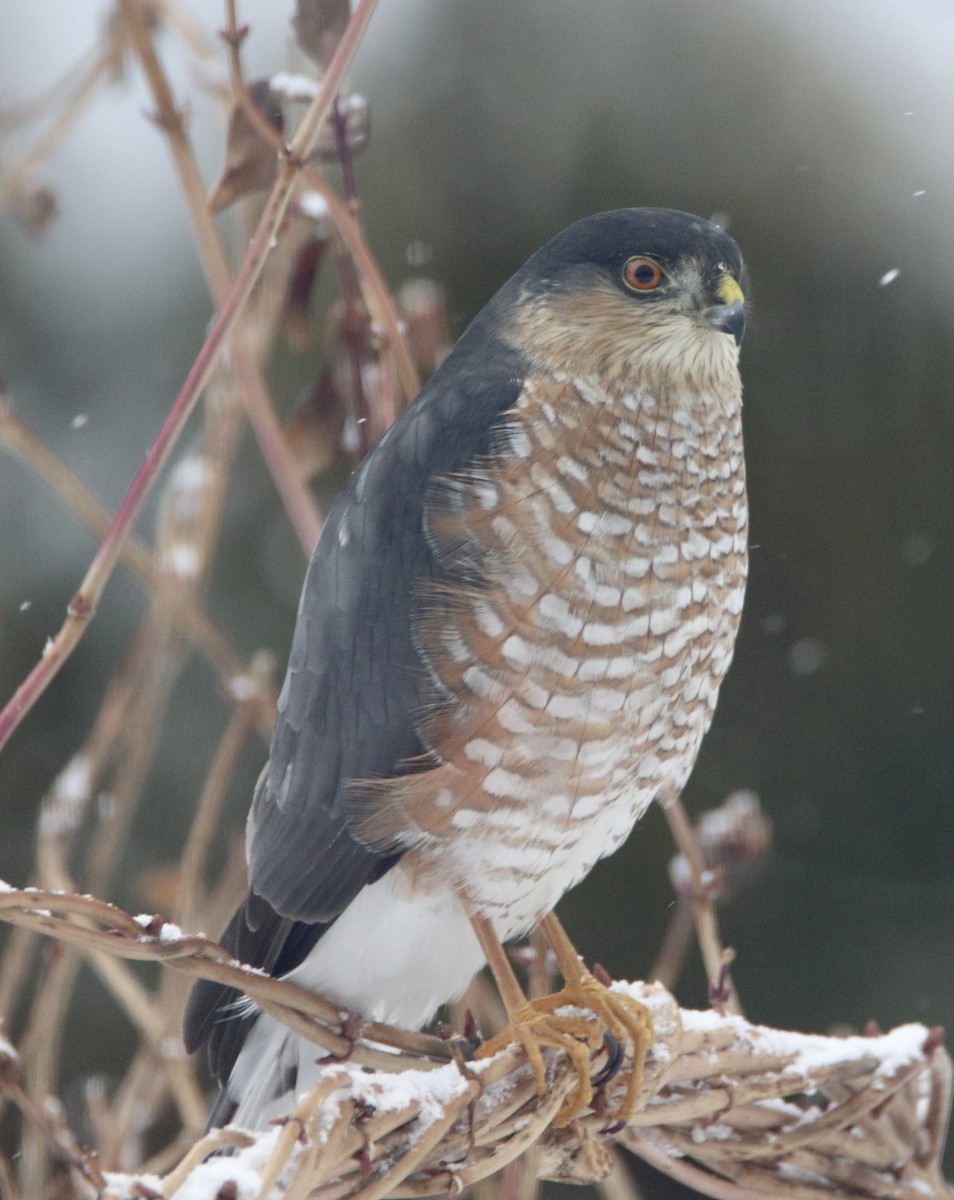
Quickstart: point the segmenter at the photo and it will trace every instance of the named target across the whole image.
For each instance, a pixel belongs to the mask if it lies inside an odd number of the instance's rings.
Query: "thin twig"
[[[150,550],[131,534],[122,545],[121,560],[154,592],[165,591],[169,608],[179,628],[189,636],[219,673],[221,686],[226,694],[231,693],[236,682],[247,677],[246,665],[211,619],[202,611],[191,592],[170,585],[157,566]],[[73,510],[80,521],[97,537],[103,538],[110,527],[111,517],[86,487],[20,417],[0,383],[0,444],[36,473]],[[259,727],[266,738],[270,736],[274,715],[274,696],[266,688],[257,698],[257,716]]]
[[[35,115],[35,109],[44,106],[64,87],[68,88],[68,98],[50,127],[15,166],[0,179],[0,210],[6,207],[33,173],[53,155],[69,134],[111,72],[121,60],[123,48],[113,32],[87,66],[78,70],[79,78],[74,82],[68,77],[60,81],[33,102],[27,111],[30,116]],[[7,123],[18,120],[19,113],[6,116]]]
[[[238,705],[223,735],[204,784],[180,861],[180,888],[177,918],[187,928],[193,927],[200,909],[204,907],[206,898],[202,875],[211,843],[227,793],[227,787],[252,728],[253,714],[249,707]]]
[[[216,306],[220,308],[226,301],[233,281],[214,222],[206,204],[204,184],[167,77],[156,52],[151,32],[143,14],[141,0],[119,0],[135,51],[145,73],[156,108],[156,120],[166,137],[186,204],[195,241],[209,289]],[[302,481],[270,400],[262,374],[236,337],[231,344],[231,357],[240,385],[244,403],[266,462],[306,556],[310,555],[320,533],[322,522],[310,493]]]
[[[13,930],[0,957],[0,1030],[9,1029],[11,1025],[11,1018],[24,985],[30,978],[36,946],[35,937],[27,930],[19,928]]]
[[[8,1158],[0,1150],[0,1200],[20,1200],[21,1194]]]
[[[264,143],[273,147],[278,158],[289,155],[291,148],[256,103],[247,86],[241,60],[241,47],[249,32],[247,27],[238,25],[236,0],[226,0],[226,28],[219,32],[228,49],[229,72],[233,103],[242,109],[245,117]]]
[[[333,221],[359,272],[369,311],[385,335],[387,351],[393,356],[406,403],[414,399],[420,390],[420,380],[388,287],[367,244],[355,213],[350,205],[341,201],[312,163],[306,162],[301,165],[305,184],[320,194],[328,205]],[[240,49],[245,33],[237,24],[234,0],[227,0],[227,28],[222,35],[230,49],[230,74],[235,102],[240,105],[249,122],[266,144],[271,144],[280,158],[291,152],[280,134],[267,120],[250,94],[242,72]],[[385,426],[393,422],[395,413],[385,413]],[[321,83],[323,89],[327,78],[327,72]]]
[[[404,335],[404,331],[385,281],[355,219],[344,202],[340,200],[320,173],[312,165],[306,165],[301,172],[305,185],[320,194],[326,203],[335,226],[345,243],[359,273],[367,305],[372,318],[383,331],[386,347],[394,356],[399,379],[407,403],[414,399],[420,389],[420,380]]]
[[[389,289],[364,238],[358,217],[359,209],[353,189],[350,154],[339,123],[334,123],[339,103],[337,94],[332,101],[331,118],[346,181],[351,179],[350,190],[346,183],[346,204],[340,201],[312,164],[303,164],[303,173],[309,187],[320,193],[327,203],[338,232],[359,272],[368,308],[385,335],[385,352],[393,361],[407,403],[414,399],[420,389],[420,381]],[[282,137],[266,118],[249,91],[241,64],[241,47],[248,30],[238,26],[235,0],[226,0],[227,26],[221,35],[229,48],[230,77],[234,99],[260,138],[281,156],[289,152]],[[364,410],[361,353],[348,341],[357,411],[360,450],[363,456],[370,448],[371,430],[359,422],[370,415]],[[346,338],[357,314],[346,266],[339,261],[339,278],[346,311]],[[390,427],[396,416],[388,389],[384,396],[383,428]],[[347,213],[347,226],[342,226],[341,213]]]
[[[30,1096],[17,1083],[8,1081],[2,1084],[3,1088],[35,1129],[40,1133],[54,1153],[101,1194],[106,1182],[93,1157],[78,1150],[66,1141],[63,1135],[64,1129],[57,1126],[46,1112],[35,1104]]]
[[[720,995],[726,1012],[737,1014],[742,1011],[738,995],[728,970],[726,953],[721,938],[713,900],[706,893],[706,869],[696,836],[680,798],[676,797],[664,803],[663,809],[675,842],[687,860],[692,875],[693,893],[691,898],[697,937],[709,982],[710,996]]]
[[[359,0],[325,75],[318,93],[306,111],[270,194],[240,270],[175,401],[133,479],[107,532],[68,608],[66,620],[41,657],[0,714],[0,750],[61,669],[84,634],[130,530],[157,475],[180,434],[214,368],[219,355],[263,269],[278,235],[304,159],[308,156],[340,82],[374,10],[377,0]]]
[[[121,853],[131,826],[153,756],[161,715],[164,711],[182,655],[182,648],[170,636],[170,627],[154,610],[141,627],[136,637],[142,640],[143,650],[140,659],[139,686],[134,715],[123,730],[122,750],[113,779],[108,820],[101,820],[87,856],[86,883],[94,892],[108,894],[121,862]]]
[[[186,48],[200,60],[217,60],[216,45],[193,11],[174,0],[152,0],[162,24],[172,30],[180,37]]]
[[[682,972],[688,953],[692,945],[695,928],[695,918],[691,904],[685,896],[677,896],[672,909],[668,926],[654,964],[649,974],[650,980],[657,980],[670,990],[674,989]]]

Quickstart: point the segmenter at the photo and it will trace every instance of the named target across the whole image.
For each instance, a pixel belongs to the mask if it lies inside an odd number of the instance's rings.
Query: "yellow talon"
[[[591,1010],[619,1042],[625,1045],[627,1040],[632,1044],[632,1067],[626,1092],[611,1118],[616,1121],[628,1122],[636,1110],[642,1083],[646,1055],[654,1041],[654,1032],[649,1010],[643,1004],[631,997],[610,990],[588,973],[578,983],[582,998],[576,1003]]]
[[[590,1078],[591,1054],[602,1044],[601,1023],[620,1043],[631,1042],[633,1049],[633,1068],[625,1096],[612,1116],[613,1120],[627,1122],[635,1110],[642,1081],[645,1056],[653,1041],[652,1023],[646,1006],[625,995],[611,992],[587,971],[557,993],[528,1002],[513,1014],[507,1028],[479,1047],[477,1058],[489,1057],[515,1042],[523,1047],[533,1071],[538,1097],[547,1093],[542,1046],[565,1051],[571,1059],[578,1076],[577,1088],[569,1095],[553,1124],[562,1128],[574,1120],[588,1107],[594,1093]],[[557,1011],[570,1007],[590,1010],[599,1019],[597,1025],[583,1016]]]
[[[506,1028],[479,1048],[477,1058],[486,1058],[517,1042],[524,1048],[534,1076],[538,1096],[546,1095],[546,1070],[541,1048],[549,1047],[564,1051],[570,1058],[577,1073],[577,1084],[553,1122],[559,1128],[575,1120],[592,1100],[591,1057],[604,1041],[600,1025],[622,1044],[631,1043],[633,1065],[626,1094],[610,1119],[627,1123],[636,1111],[646,1054],[655,1039],[649,1010],[636,999],[611,991],[587,970],[553,912],[541,919],[540,928],[552,948],[566,985],[559,992],[527,1002],[489,919],[472,912],[470,920],[498,986],[510,1019]],[[566,1008],[587,1009],[595,1015],[597,1024],[573,1012],[560,1012]]]
[[[590,1065],[591,1054],[602,1041],[595,1026],[584,1018],[554,1013],[549,1002],[554,1001],[557,1008],[572,1003],[560,993],[528,1003],[514,1014],[506,1028],[479,1048],[476,1057],[490,1057],[514,1043],[519,1043],[523,1048],[533,1071],[537,1095],[546,1095],[546,1072],[541,1047],[550,1047],[564,1051],[570,1056],[578,1075],[578,1086],[554,1121],[559,1127],[576,1118],[591,1100]]]

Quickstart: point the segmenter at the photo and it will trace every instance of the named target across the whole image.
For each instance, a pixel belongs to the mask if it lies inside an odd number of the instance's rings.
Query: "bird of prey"
[[[253,799],[247,834],[249,892],[222,940],[236,958],[299,984],[366,1018],[420,1028],[489,961],[513,1024],[501,1037],[521,1039],[542,1082],[541,1045],[578,1046],[559,1005],[583,1003],[641,1056],[652,1038],[644,1009],[597,984],[551,914],[559,898],[623,841],[651,802],[677,796],[689,776],[733,653],[747,570],[747,523],[738,356],[745,325],[743,265],[736,243],[713,223],[679,211],[634,208],[597,214],[571,225],[537,251],[485,306],[415,400],[351,477],[332,509],[306,575],[269,758]],[[222,1089],[213,1119],[260,1127],[318,1078],[317,1049],[219,984],[200,981],[191,995],[184,1032],[190,1050],[209,1040],[212,1067]],[[500,945],[539,925],[553,947],[567,986],[548,1001],[526,1004]],[[587,1052],[569,1113],[574,1116],[590,1099]]]

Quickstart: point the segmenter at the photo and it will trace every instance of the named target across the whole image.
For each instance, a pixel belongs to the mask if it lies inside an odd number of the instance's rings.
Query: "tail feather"
[[[332,925],[315,926],[282,920],[262,901],[252,895],[235,916],[222,943],[234,954],[335,1003],[342,1013],[351,1012],[408,1028],[419,1028],[431,1020],[439,1006],[461,994],[483,962],[483,953],[460,899],[453,890],[414,891],[397,872],[392,872],[364,888]],[[322,1050],[253,1006],[236,1003],[236,991],[213,984],[195,988],[187,1013],[186,1032],[190,1048],[208,1039],[213,1068],[223,1089],[212,1116],[213,1125],[231,1121],[246,1127],[263,1128],[272,1117],[288,1113],[295,1097],[315,1086],[325,1068],[318,1063]],[[281,938],[281,953],[263,955],[261,935],[267,928]]]
[[[288,1030],[285,1026],[265,1013],[257,1017],[213,1110],[209,1126],[227,1122],[249,1129],[265,1129],[271,1119],[288,1112],[288,1098],[309,1086],[308,1076],[313,1075],[317,1079],[319,1072],[316,1062],[320,1048]]]
[[[328,928],[328,924],[309,924],[282,917],[262,898],[250,892],[237,910],[220,940],[220,944],[238,961],[280,977],[292,970],[304,960]],[[234,987],[200,979],[193,987],[187,1002],[183,1025],[183,1039],[188,1052],[194,1052],[207,1042],[210,1068],[220,1087],[225,1087],[237,1060],[258,1019],[258,1009],[243,1003],[243,993]],[[224,1123],[214,1115],[212,1125]]]

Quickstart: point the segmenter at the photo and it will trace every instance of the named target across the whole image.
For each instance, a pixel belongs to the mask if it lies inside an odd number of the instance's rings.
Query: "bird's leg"
[[[566,1126],[586,1108],[594,1094],[590,1078],[591,1054],[603,1043],[601,1030],[585,1017],[560,1009],[583,1008],[591,1010],[610,1033],[623,1043],[628,1034],[633,1044],[634,1068],[627,1094],[615,1117],[626,1121],[635,1107],[645,1054],[652,1041],[652,1027],[646,1008],[628,997],[609,992],[584,966],[561,925],[552,914],[541,923],[542,932],[553,949],[566,984],[560,992],[528,1002],[516,978],[505,951],[488,919],[472,914],[471,920],[509,1016],[508,1027],[480,1047],[477,1057],[489,1057],[516,1041],[524,1048],[534,1074],[538,1096],[546,1093],[546,1079],[542,1047],[548,1046],[565,1051],[571,1059],[578,1076],[577,1086],[554,1121],[555,1126]]]
[[[476,1054],[478,1058],[490,1057],[516,1042],[523,1047],[533,1072],[538,1096],[546,1095],[546,1069],[541,1047],[548,1046],[563,1050],[570,1056],[578,1075],[578,1086],[555,1119],[555,1125],[561,1126],[574,1119],[587,1105],[592,1095],[590,1080],[591,1052],[601,1043],[589,1021],[556,1014],[542,1007],[551,997],[528,1001],[517,979],[506,953],[489,920],[477,914],[471,914],[470,919],[508,1014],[508,1025],[503,1031],[481,1045]]]
[[[636,1109],[646,1055],[654,1040],[654,1033],[650,1014],[645,1005],[625,994],[612,991],[602,983],[587,969],[555,913],[551,912],[541,922],[540,929],[553,951],[564,980],[564,989],[544,999],[540,1003],[548,1009],[569,1005],[582,1007],[591,1010],[611,1034],[623,1045],[628,1038],[632,1045],[632,1069],[626,1093],[613,1115],[614,1120],[628,1121]]]

